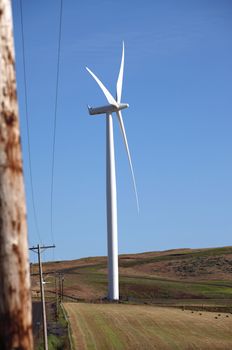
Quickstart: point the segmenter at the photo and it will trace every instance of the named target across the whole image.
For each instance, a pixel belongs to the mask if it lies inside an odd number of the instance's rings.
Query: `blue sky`
[[[125,40],[125,71],[122,100],[131,106],[123,114],[134,167],[140,203],[140,212],[138,216],[129,166],[119,128],[115,122],[115,143],[117,168],[119,244],[119,253],[128,253],[184,247],[203,247],[231,245],[232,219],[232,136],[232,89],[232,3],[228,0],[208,0],[171,1],[165,0],[125,1],[77,1],[65,0],[63,4],[63,19],[61,45],[60,78],[58,102],[54,188],[54,227],[55,259],[69,259],[87,256],[106,255],[105,150],[105,116],[89,117],[86,105],[105,105],[105,98],[97,85],[85,70],[86,65],[91,68],[114,95],[121,56],[122,40]],[[25,50],[28,92],[28,103],[34,188],[40,234],[44,244],[54,243],[50,233],[50,197],[52,146],[59,16],[59,1],[35,1],[23,0],[23,9],[25,36]],[[31,245],[38,243],[33,215],[30,189],[23,78],[22,47],[19,0],[13,2],[17,79],[27,201],[29,240]],[[50,259],[52,252],[47,252],[44,259]]]

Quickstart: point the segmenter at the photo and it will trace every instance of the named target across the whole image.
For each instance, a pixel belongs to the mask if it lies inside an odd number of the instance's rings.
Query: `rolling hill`
[[[182,301],[193,300],[197,301],[202,300],[218,300],[218,303],[232,304],[232,246],[227,247],[200,249],[179,249],[173,250],[121,255],[119,256],[120,286],[120,296],[123,300],[147,302],[157,302],[161,300],[168,303],[171,300]],[[43,264],[45,279],[53,281],[54,273],[61,273],[64,277],[64,296],[81,300],[99,300],[105,298],[107,294],[107,257],[91,257],[76,260],[49,262]],[[36,293],[39,289],[38,282],[38,276],[34,275],[38,272],[38,267],[36,264],[31,266],[32,278],[32,290]],[[47,294],[55,292],[54,282],[46,286]]]

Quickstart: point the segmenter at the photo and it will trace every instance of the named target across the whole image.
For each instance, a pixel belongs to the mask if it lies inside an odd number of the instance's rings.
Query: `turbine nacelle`
[[[96,107],[92,107],[88,106],[88,110],[90,115],[108,114],[111,114],[115,112],[119,112],[120,110],[125,109],[129,107],[129,104],[123,103],[119,103],[118,106],[112,105],[114,104],[109,104],[104,106]]]

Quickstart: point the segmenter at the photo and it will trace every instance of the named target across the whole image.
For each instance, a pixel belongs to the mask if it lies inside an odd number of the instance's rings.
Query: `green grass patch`
[[[48,349],[51,350],[63,350],[63,340],[59,337],[52,334],[48,335]],[[41,343],[39,345],[38,350],[44,350],[44,344],[42,340]]]
[[[164,280],[152,278],[137,278],[121,276],[120,281],[120,293],[125,296],[127,295],[133,297],[142,299],[143,298],[147,299],[152,298],[177,298],[181,299],[192,298],[197,298],[228,299],[232,298],[232,287],[225,285],[219,285],[211,283],[174,281],[168,280]]]

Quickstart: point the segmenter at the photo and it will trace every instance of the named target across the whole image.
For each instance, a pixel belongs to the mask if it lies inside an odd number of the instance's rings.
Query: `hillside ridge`
[[[119,256],[120,297],[125,299],[132,298],[141,300],[174,299],[218,299],[231,300],[232,296],[232,246],[225,246],[225,247],[190,249],[191,248],[173,249],[162,251],[146,252],[134,254],[123,254]],[[64,293],[67,297],[79,299],[104,299],[107,295],[108,282],[107,273],[107,257],[102,256],[98,257],[90,257],[73,260],[50,262],[43,263],[43,268],[45,279],[51,280],[55,274],[61,274],[64,279]],[[38,270],[38,264],[31,265],[32,283],[32,289],[34,293],[38,293],[39,289],[37,276]],[[51,285],[47,288],[47,292],[54,292],[55,287]]]

